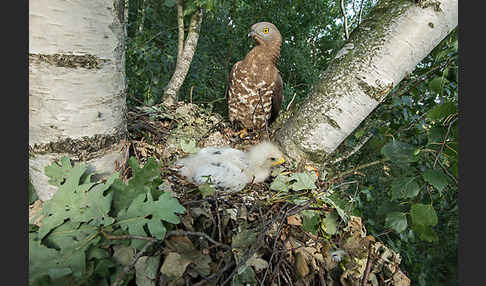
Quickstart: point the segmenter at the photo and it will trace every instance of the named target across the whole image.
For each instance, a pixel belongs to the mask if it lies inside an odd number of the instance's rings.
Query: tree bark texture
[[[185,78],[189,70],[192,59],[196,49],[200,31],[203,15],[203,11],[199,8],[192,16],[187,37],[184,44],[184,47],[181,60],[177,59],[177,62],[175,70],[168,84],[164,93],[164,103],[168,104],[172,104],[177,101],[177,94],[184,81]]]
[[[87,162],[89,170],[109,174],[114,172],[115,161],[122,162],[126,159],[121,151],[122,141],[127,134],[126,119],[126,91],[124,41],[125,35],[124,14],[124,0],[73,0],[69,1],[55,0],[29,0],[29,174],[40,200],[49,200],[58,189],[48,184],[48,179],[44,174],[44,168],[48,165],[64,156]]]
[[[184,0],[177,0],[177,4],[176,5],[177,9],[178,27],[178,46],[177,61],[176,66],[180,65],[179,61],[181,61],[184,49],[184,25],[183,4]]]
[[[326,159],[343,141],[373,110],[385,97],[408,73],[412,72],[417,64],[458,25],[458,0],[448,0],[430,1],[432,5],[415,4],[415,1],[405,0],[382,0],[377,3],[368,16],[355,31],[351,33],[349,40],[337,54],[323,74],[311,93],[300,105],[283,114],[274,137],[290,160],[324,163]]]

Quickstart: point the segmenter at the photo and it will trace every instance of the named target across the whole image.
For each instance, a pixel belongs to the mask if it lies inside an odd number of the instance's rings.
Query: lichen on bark
[[[291,116],[287,116],[278,123],[275,139],[281,146],[290,159],[297,161],[313,158],[319,163],[323,163],[328,154],[332,153],[344,140],[376,107],[405,75],[413,70],[416,64],[431,51],[433,47],[457,25],[457,0],[442,0],[443,12],[438,13],[434,8],[425,9],[419,8],[410,0],[382,0],[375,5],[366,19],[351,34],[347,42],[322,74],[319,81],[307,98],[293,111]],[[427,24],[433,21],[435,29],[431,29]]]
[[[33,146],[29,146],[29,157],[32,158],[39,154],[52,154],[50,153],[68,154],[80,161],[87,161],[99,156],[99,152],[104,149],[108,149],[112,146],[118,144],[123,140],[127,138],[127,132],[117,132],[119,133],[105,135],[99,134],[92,136],[85,136],[81,138],[73,139],[75,138],[66,138],[58,141],[41,144],[34,144]]]

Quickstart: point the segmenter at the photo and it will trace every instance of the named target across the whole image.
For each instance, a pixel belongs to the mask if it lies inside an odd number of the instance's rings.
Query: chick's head
[[[251,147],[248,152],[248,158],[250,162],[250,166],[258,168],[262,168],[269,169],[274,166],[281,164],[285,161],[283,154],[275,144],[268,142],[263,142]]]

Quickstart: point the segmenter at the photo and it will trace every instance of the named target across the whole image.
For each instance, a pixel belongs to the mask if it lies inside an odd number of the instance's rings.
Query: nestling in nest
[[[277,146],[269,142],[263,142],[249,148],[247,152],[227,147],[207,147],[202,149],[197,153],[177,161],[175,165],[181,167],[178,171],[180,175],[184,176],[190,182],[199,185],[208,182],[212,183],[215,187],[226,191],[235,192],[242,190],[248,183],[262,183],[270,174],[270,169],[274,166],[281,164],[285,161],[282,153]]]

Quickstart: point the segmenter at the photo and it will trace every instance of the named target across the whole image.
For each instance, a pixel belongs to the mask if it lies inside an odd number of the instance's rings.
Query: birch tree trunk
[[[178,57],[176,67],[174,72],[168,84],[164,93],[164,103],[169,105],[175,103],[177,100],[177,94],[184,81],[185,78],[189,70],[192,59],[196,49],[201,25],[203,16],[203,9],[199,9],[192,15],[186,40],[185,40],[181,58]],[[179,41],[179,45],[182,43]]]
[[[125,36],[124,15],[124,0],[73,0],[69,1],[57,0],[29,0],[29,171],[31,180],[40,199],[49,200],[57,189],[48,184],[48,179],[44,174],[44,167],[63,156],[86,162],[90,170],[108,174],[114,172],[116,160],[120,163],[125,161],[127,153],[121,152],[123,141],[127,134],[126,121],[126,95],[124,41]]]
[[[412,72],[417,64],[458,25],[458,0],[421,1],[417,4],[410,0],[381,0],[374,7],[367,18],[351,35],[345,46],[337,54],[321,77],[319,82],[314,88],[312,93],[296,108],[287,114],[283,114],[281,123],[274,137],[291,160],[319,163],[325,162],[327,155],[331,154],[339,145],[383,100],[390,90],[402,80],[406,74]]]

